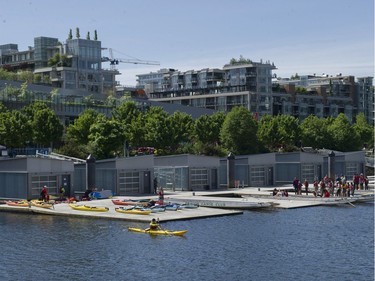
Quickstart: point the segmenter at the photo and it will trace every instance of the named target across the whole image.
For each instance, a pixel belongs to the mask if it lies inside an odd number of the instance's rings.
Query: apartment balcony
[[[60,73],[55,73],[51,72],[50,75],[50,81],[53,82],[63,81],[64,79],[62,78]]]
[[[248,72],[250,73],[246,73],[245,76],[248,77],[257,77],[257,73],[255,72]]]

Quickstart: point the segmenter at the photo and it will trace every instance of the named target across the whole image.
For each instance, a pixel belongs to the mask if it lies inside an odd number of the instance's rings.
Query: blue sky
[[[357,77],[374,76],[374,0],[368,0],[233,0],[229,1],[217,0],[106,0],[67,0],[61,1],[39,0],[0,0],[0,44],[17,43],[20,50],[26,50],[28,46],[33,46],[34,37],[45,36],[54,37],[63,42],[68,37],[69,29],[73,29],[73,37],[77,26],[80,30],[81,38],[85,38],[88,31],[93,36],[94,30],[98,31],[98,39],[102,41],[102,47],[113,48],[114,58],[151,60],[160,62],[160,66],[121,63],[118,68],[123,75],[116,77],[122,84],[136,85],[136,74],[143,74],[163,68],[173,68],[182,71],[206,68],[221,68],[233,58],[245,57],[254,61],[273,61],[277,69],[273,72],[280,77],[289,77],[294,74],[325,74],[334,75],[340,73]],[[108,52],[104,52],[103,56],[109,56]]]

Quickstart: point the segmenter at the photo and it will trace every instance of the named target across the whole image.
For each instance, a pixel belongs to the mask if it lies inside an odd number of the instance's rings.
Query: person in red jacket
[[[326,188],[324,191],[324,197],[326,198],[330,197],[330,194],[328,190]]]
[[[47,188],[46,186],[43,186],[41,193],[41,199],[46,202],[49,201],[49,197],[48,193]]]

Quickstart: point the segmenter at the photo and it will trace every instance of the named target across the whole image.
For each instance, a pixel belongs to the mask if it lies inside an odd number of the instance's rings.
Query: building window
[[[301,181],[304,181],[306,178],[308,182],[311,183],[314,181],[315,175],[315,169],[314,164],[302,164],[301,167]]]
[[[192,169],[194,168],[190,169],[191,188],[193,190],[199,190],[203,189],[209,184],[208,179],[208,170],[206,169]]]
[[[346,165],[346,177],[348,181],[351,181],[352,180],[354,175],[359,173],[358,171],[358,167],[357,163],[353,163],[347,162]]]
[[[139,172],[137,171],[128,171],[126,172],[120,172],[119,175],[119,191],[120,195],[127,194],[134,194],[139,193],[139,189],[140,185],[139,180]]]
[[[39,175],[41,176],[33,176],[31,177],[32,195],[33,197],[38,196],[39,196],[43,186],[46,186],[49,194],[57,194],[58,184],[57,180],[57,176],[43,176]]]
[[[250,181],[252,186],[264,186],[265,184],[265,167],[261,166],[262,167],[257,167],[255,166],[250,168]]]

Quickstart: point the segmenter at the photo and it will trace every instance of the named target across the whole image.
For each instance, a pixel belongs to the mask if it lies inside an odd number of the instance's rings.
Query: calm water
[[[241,215],[163,223],[164,227],[170,229],[189,229],[185,238],[175,237],[151,236],[127,231],[128,226],[146,227],[145,224],[128,222],[8,213],[0,213],[0,237],[2,254],[0,258],[0,280],[153,280],[157,279],[168,280],[338,280],[374,280],[374,204],[368,203],[350,207],[317,207],[301,209],[259,212],[249,211]]]

